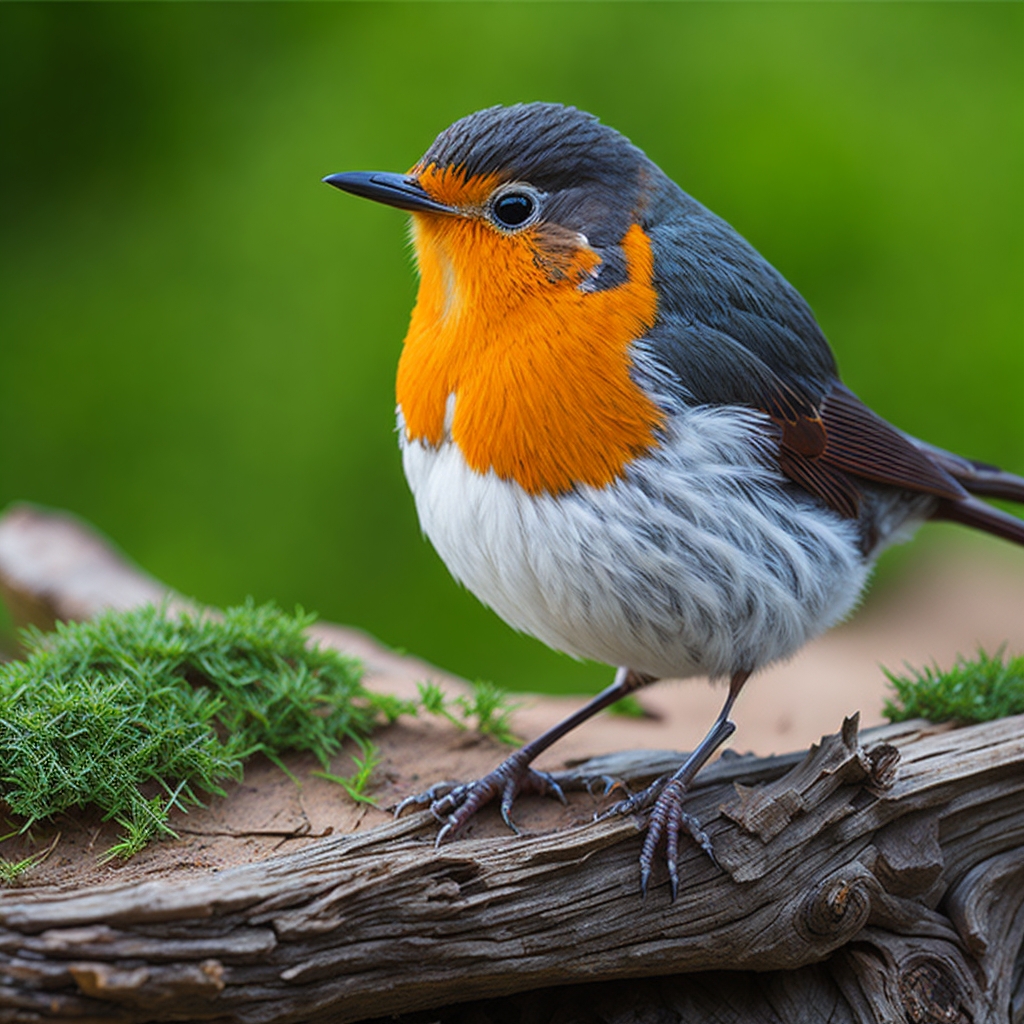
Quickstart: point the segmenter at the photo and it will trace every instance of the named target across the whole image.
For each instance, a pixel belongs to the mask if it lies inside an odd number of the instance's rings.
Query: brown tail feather
[[[958,500],[940,499],[932,519],[957,522],[992,534],[1024,546],[1024,521],[975,498],[967,498]],[[966,481],[962,481],[968,489],[975,490]]]
[[[928,455],[932,461],[956,480],[970,493],[989,498],[995,498],[1024,503],[1024,478],[1020,477],[991,465],[962,457],[925,443],[913,438],[914,443]]]
[[[1024,479],[991,467],[977,465],[972,475],[953,474],[970,493],[986,497],[1003,499],[1024,504]]]

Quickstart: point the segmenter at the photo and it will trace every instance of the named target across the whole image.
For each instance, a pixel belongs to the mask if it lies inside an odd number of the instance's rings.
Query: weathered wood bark
[[[1024,716],[956,730],[916,721],[859,735],[854,720],[806,754],[770,759],[724,758],[702,774],[690,805],[712,835],[719,865],[692,848],[681,854],[682,890],[673,905],[662,873],[645,901],[637,893],[638,822],[610,819],[542,835],[462,840],[434,849],[429,814],[415,815],[371,831],[322,841],[302,851],[183,884],[168,880],[81,892],[11,891],[0,895],[0,1020],[84,1020],[351,1021],[438,1006],[431,1019],[605,1021],[1024,1021],[1024,721]],[[654,753],[600,759],[580,769],[638,780],[663,770]],[[9,535],[0,523],[0,573],[8,592],[23,587],[7,569]],[[460,1009],[452,1004],[525,993]],[[61,613],[52,579],[46,600]]]

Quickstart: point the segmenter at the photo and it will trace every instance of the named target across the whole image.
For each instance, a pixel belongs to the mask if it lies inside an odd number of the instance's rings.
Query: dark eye
[[[536,198],[525,192],[511,191],[503,194],[492,203],[492,214],[496,222],[505,228],[514,229],[522,226],[532,217],[537,207]]]

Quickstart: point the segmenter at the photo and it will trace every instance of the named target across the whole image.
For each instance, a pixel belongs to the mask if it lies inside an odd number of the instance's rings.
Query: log
[[[619,817],[527,836],[464,838],[435,850],[430,813],[414,814],[367,831],[322,839],[299,851],[184,881],[166,878],[72,891],[12,890],[0,894],[0,1020],[99,1021],[347,1022],[432,1008],[429,1020],[698,1021],[976,1022],[1024,1020],[1024,715],[958,729],[916,721],[859,733],[856,718],[806,752],[778,758],[723,757],[700,776],[688,806],[712,836],[718,864],[689,846],[680,853],[680,896],[671,903],[663,868],[643,901],[637,891],[641,822]],[[68,613],[59,574],[23,556],[28,534],[39,551],[53,550],[38,538],[48,530],[67,538],[85,529],[71,520],[20,508],[0,522],[0,579],[5,592],[60,618]],[[609,773],[636,784],[665,770],[667,755],[643,751],[597,758],[575,769],[582,776]],[[75,586],[76,614],[96,612]],[[106,549],[130,579],[135,570]]]

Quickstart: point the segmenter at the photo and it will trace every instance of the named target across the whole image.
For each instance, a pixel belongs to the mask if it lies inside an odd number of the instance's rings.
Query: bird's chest
[[[601,292],[581,291],[574,273],[558,281],[526,282],[507,252],[482,253],[472,262],[454,259],[450,245],[429,236],[416,238],[422,282],[398,369],[397,400],[403,416],[405,439],[436,447],[451,440],[471,470],[517,484],[530,495],[562,494],[581,484],[600,488],[619,477],[627,464],[655,446],[664,414],[631,376],[631,346],[655,321],[656,298],[650,283],[650,250],[640,228],[627,242],[632,248],[632,276],[618,287]]]

